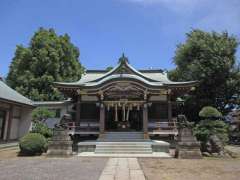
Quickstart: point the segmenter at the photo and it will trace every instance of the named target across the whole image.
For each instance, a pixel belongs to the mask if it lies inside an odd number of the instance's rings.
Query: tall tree
[[[58,100],[63,98],[59,91],[54,88],[53,83],[55,81],[65,81],[69,82],[78,80],[83,72],[84,68],[82,66],[79,61],[79,56],[80,54],[78,48],[71,43],[70,38],[67,34],[62,35],[58,36],[53,29],[47,29],[41,28],[32,36],[30,44],[27,48],[19,44],[16,49],[15,55],[10,66],[10,70],[7,77],[7,83],[13,88],[17,90],[17,91],[33,100]]]
[[[184,81],[193,80],[198,80],[199,84],[190,99],[192,103],[196,104],[191,108],[187,108],[193,112],[194,107],[196,112],[195,116],[203,106],[209,105],[216,106],[219,99],[221,101],[225,100],[233,95],[233,93],[239,93],[239,88],[233,86],[240,83],[237,77],[239,77],[238,68],[236,68],[236,56],[235,56],[238,44],[237,40],[234,36],[230,35],[226,32],[221,33],[211,32],[206,32],[199,30],[194,30],[187,34],[187,38],[185,43],[178,45],[174,59],[174,63],[176,64],[176,68],[168,74],[172,80]]]

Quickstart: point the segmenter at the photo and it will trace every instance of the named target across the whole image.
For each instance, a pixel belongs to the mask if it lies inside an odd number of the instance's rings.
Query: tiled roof
[[[137,70],[133,67],[126,61],[122,61],[115,67],[111,70],[110,71],[102,70],[89,70],[85,72],[82,77],[79,81],[66,83],[64,82],[56,82],[55,84],[58,86],[67,86],[92,87],[97,86],[109,80],[118,79],[128,79],[137,80],[142,82],[147,85],[152,86],[173,86],[186,85],[190,85],[196,83],[196,81],[180,82],[174,82],[168,79],[167,74],[168,73],[161,71],[163,70]]]
[[[6,100],[7,101],[14,102],[18,103],[32,106],[33,104],[31,100],[25,97],[16,91],[11,88],[7,85],[1,80],[0,81],[0,99]]]

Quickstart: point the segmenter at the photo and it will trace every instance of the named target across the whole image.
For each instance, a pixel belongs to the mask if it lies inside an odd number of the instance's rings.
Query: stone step
[[[106,150],[102,151],[95,151],[95,154],[152,154],[152,151],[148,150],[150,151],[136,151],[138,150],[130,151],[121,151],[123,150],[118,151]]]
[[[111,141],[106,141],[104,142],[97,142],[96,145],[151,145],[151,142],[146,142],[137,141],[135,142],[129,141],[125,142],[127,141],[123,142],[125,141],[118,142],[114,141],[110,142]]]
[[[123,134],[124,138],[121,137],[122,133],[117,133],[121,135],[119,136],[115,136],[114,138],[110,137],[102,141],[98,141],[96,144],[95,154],[100,154],[145,154],[151,154],[152,152],[152,145],[150,141],[147,141],[143,139],[143,133],[137,133],[131,134],[131,137],[128,137],[127,134]],[[142,138],[136,137],[137,136],[142,136]]]
[[[148,149],[152,149],[151,146],[140,147],[132,146],[117,146],[119,147],[115,146],[116,147],[110,146],[98,146],[98,149],[114,149],[112,150],[121,149],[137,149],[141,150]]]
[[[101,142],[108,141],[115,141],[119,142],[124,141],[122,142],[128,141],[132,142],[137,141],[142,141],[144,138],[144,136],[142,132],[109,132],[104,134],[97,140],[99,141],[103,141]]]
[[[110,142],[115,143],[113,142],[120,143],[128,142],[131,143],[138,143],[143,141],[145,140],[139,139],[98,139],[98,142],[107,143],[112,143]],[[150,141],[146,141],[144,142],[148,142]]]
[[[118,136],[114,137],[102,137],[98,139],[101,140],[119,140],[117,139],[122,140],[134,139],[137,140],[142,140],[145,138],[141,137],[135,137],[131,136],[127,137],[128,136],[125,137],[121,136]]]
[[[151,144],[150,146],[145,144],[100,144],[96,146],[101,147],[114,147],[112,148],[121,147],[119,146],[124,147],[134,147],[138,148],[151,147]]]
[[[101,148],[98,147],[97,151],[98,150],[108,150],[119,151],[117,150],[122,151],[139,151],[152,150],[152,148],[151,147],[145,148],[138,148],[130,147],[126,148],[126,147],[112,148],[111,147]]]

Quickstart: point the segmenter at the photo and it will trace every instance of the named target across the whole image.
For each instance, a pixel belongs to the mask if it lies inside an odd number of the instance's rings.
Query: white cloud
[[[165,7],[171,10],[177,11],[183,11],[183,10],[187,11],[191,10],[195,8],[201,3],[205,2],[207,0],[124,0],[133,3],[140,4],[138,5],[151,6],[149,5],[153,6],[160,5]]]
[[[200,28],[208,30],[213,30],[220,31],[227,30],[240,36],[240,22],[239,24],[240,16],[240,0],[121,0],[126,2],[133,3],[147,7],[156,7],[168,9],[171,13],[175,14],[176,18],[176,24],[180,21],[186,25],[188,24],[189,28],[193,27],[194,28]],[[159,15],[161,12],[159,10]],[[173,24],[174,22],[170,23]]]

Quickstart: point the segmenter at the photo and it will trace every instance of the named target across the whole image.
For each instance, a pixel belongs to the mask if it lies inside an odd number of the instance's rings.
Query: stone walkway
[[[138,162],[137,158],[110,158],[107,163],[99,179],[100,180],[145,180],[145,177],[143,172]]]

